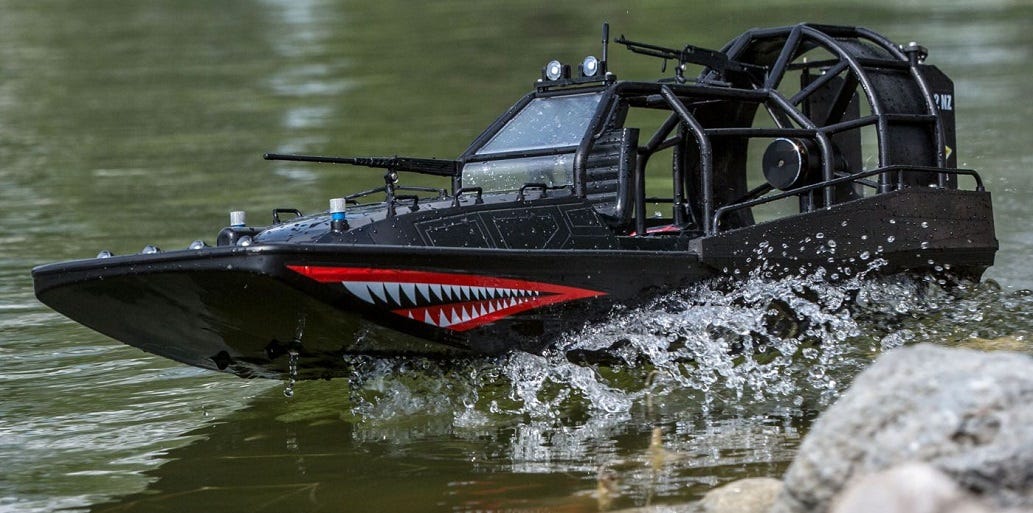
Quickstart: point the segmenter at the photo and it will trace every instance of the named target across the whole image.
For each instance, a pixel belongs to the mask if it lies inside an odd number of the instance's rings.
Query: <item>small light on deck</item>
[[[329,200],[329,211],[331,215],[331,230],[335,232],[342,232],[348,229],[348,224],[346,218],[346,208],[347,202],[345,198],[333,198]]]
[[[235,227],[242,227],[246,226],[246,211],[230,211],[230,226]]]
[[[329,210],[333,219],[344,219],[346,214],[346,198],[333,198],[329,200]]]

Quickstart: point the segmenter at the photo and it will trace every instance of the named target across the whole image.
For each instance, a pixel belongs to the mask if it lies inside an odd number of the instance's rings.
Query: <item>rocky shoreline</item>
[[[736,481],[712,490],[698,503],[635,510],[722,513],[968,513],[1033,511],[1033,356],[1009,351],[989,352],[922,344],[889,351],[858,376],[849,389],[816,421],[782,480],[763,477]]]

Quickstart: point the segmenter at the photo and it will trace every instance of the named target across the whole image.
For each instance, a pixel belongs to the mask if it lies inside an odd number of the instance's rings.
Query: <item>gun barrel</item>
[[[411,172],[440,176],[454,177],[459,175],[459,167],[458,162],[451,160],[404,157],[336,157],[267,153],[262,156],[267,160],[278,160],[323,163],[355,165],[376,168],[388,169],[396,171]]]
[[[305,162],[336,163],[352,163],[349,159],[334,157],[329,157],[302,155],[297,155],[270,153],[266,153],[262,156],[266,160],[300,161]]]

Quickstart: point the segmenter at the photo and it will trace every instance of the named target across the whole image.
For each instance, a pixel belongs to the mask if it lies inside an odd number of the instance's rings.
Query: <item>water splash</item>
[[[639,308],[617,309],[608,319],[562,337],[551,350],[543,354],[513,353],[499,358],[443,363],[410,359],[354,359],[351,392],[355,418],[384,420],[413,413],[451,415],[458,426],[474,426],[507,417],[554,421],[622,416],[637,408],[698,411],[780,401],[801,406],[804,400],[822,405],[834,398],[851,374],[869,361],[853,342],[863,331],[851,312],[860,297],[870,303],[874,296],[861,271],[845,282],[829,283],[822,270],[800,277],[773,279],[762,269],[745,280],[718,279],[664,295]],[[875,258],[865,265],[878,266],[882,262]]]
[[[993,317],[996,325],[1016,318],[1031,301],[1022,296],[1010,300],[1006,315],[999,313],[1002,293],[993,283],[975,284],[944,275],[868,277],[883,261],[875,256],[857,263],[868,266],[857,272],[833,272],[848,279],[829,280],[822,269],[806,275],[776,278],[765,267],[744,279],[717,279],[663,295],[641,307],[617,309],[606,319],[565,335],[544,354],[513,353],[500,357],[446,363],[414,359],[355,359],[350,388],[353,419],[365,422],[388,422],[410,415],[437,415],[457,429],[471,429],[515,419],[533,424],[576,426],[642,415],[656,423],[703,415],[799,414],[826,407],[878,353],[905,344],[928,340],[951,344],[975,337],[990,338],[1016,333],[1016,328],[988,329],[984,321]]]
[[[461,456],[486,472],[584,475],[586,493],[593,492],[600,471],[613,471],[620,481],[619,502],[625,506],[645,505],[654,497],[678,497],[702,492],[730,479],[782,473],[812,421],[880,352],[922,340],[962,346],[974,342],[1033,350],[1028,335],[1033,329],[1033,292],[1004,293],[992,282],[970,283],[941,274],[922,276],[864,277],[867,269],[846,280],[827,280],[821,270],[804,276],[773,278],[760,271],[743,280],[720,279],[672,292],[639,307],[617,309],[607,319],[565,335],[544,354],[513,353],[501,357],[444,362],[413,358],[397,359],[352,358],[353,373],[346,388],[339,382],[298,382],[300,391],[291,408],[290,421],[316,423],[340,419],[349,424],[349,437],[358,442],[405,447],[434,439],[471,447]]]

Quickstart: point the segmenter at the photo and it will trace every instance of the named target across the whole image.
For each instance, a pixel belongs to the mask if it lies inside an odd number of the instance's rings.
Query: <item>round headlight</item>
[[[585,77],[592,77],[597,75],[599,71],[599,62],[597,58],[593,56],[588,56],[583,60],[582,67],[582,72]]]
[[[546,66],[546,77],[550,80],[557,80],[561,78],[563,74],[563,65],[558,60],[554,60],[549,62]]]

